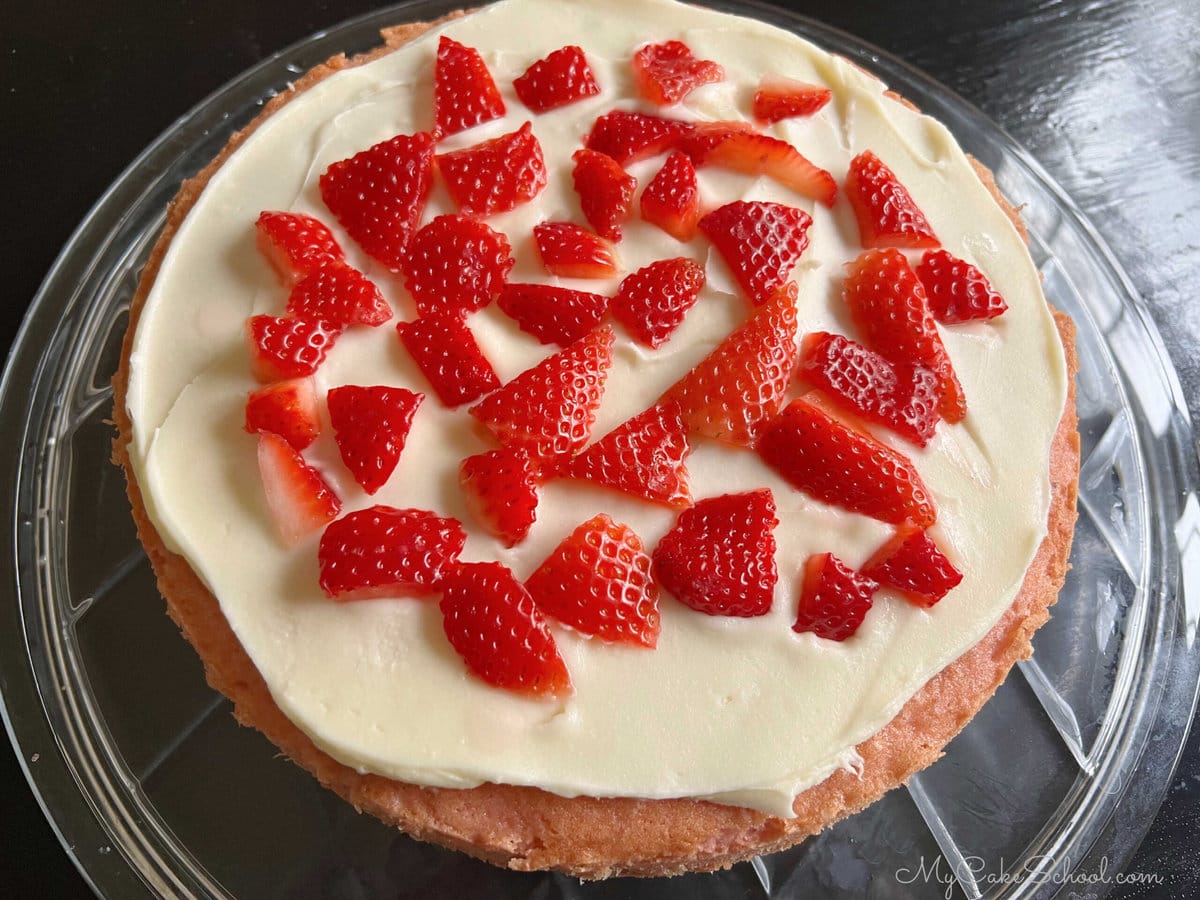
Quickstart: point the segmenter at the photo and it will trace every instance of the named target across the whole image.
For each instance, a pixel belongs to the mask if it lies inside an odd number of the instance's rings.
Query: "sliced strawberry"
[[[937,321],[948,324],[955,324],[980,319],[991,319],[1006,312],[1007,305],[1002,296],[994,290],[986,277],[978,268],[952,255],[943,249],[925,251],[915,271],[925,290],[931,312]]]
[[[698,158],[693,156],[696,165],[712,165],[755,176],[765,176],[803,196],[832,207],[837,193],[837,183],[829,172],[815,165],[787,142],[770,136],[742,130],[729,132]]]
[[[490,363],[483,354],[462,316],[454,313],[432,313],[413,322],[400,323],[397,328],[400,339],[444,405],[454,407],[477,399],[499,387],[500,382]]]
[[[436,217],[414,235],[402,262],[406,288],[412,294],[420,316],[441,312],[467,313],[485,307],[500,290],[514,264],[511,248],[505,235],[476,220],[461,215],[449,214]]]
[[[832,92],[829,88],[774,75],[767,75],[762,78],[753,98],[752,107],[755,118],[766,123],[773,123],[786,118],[810,116],[822,109],[832,98]]]
[[[615,110],[598,118],[585,140],[585,146],[607,155],[623,166],[654,156],[671,148],[678,140],[692,131],[695,126],[690,122],[622,110]]]
[[[924,530],[906,524],[870,558],[863,568],[863,575],[878,582],[881,586],[894,589],[918,606],[930,608],[961,582],[963,576],[944,555]]]
[[[757,305],[771,297],[791,276],[792,271],[809,242],[808,231],[812,221],[810,216],[802,210],[776,203],[764,201],[735,201],[703,216],[699,223],[700,230],[709,238],[728,265],[751,302]]]
[[[764,430],[756,448],[763,460],[796,488],[825,503],[896,525],[910,518],[924,528],[936,521],[936,512],[931,498],[914,466],[907,458],[866,434],[848,427],[805,400],[795,400]]]
[[[493,79],[478,51],[443,35],[439,41],[435,71],[434,96],[434,115],[439,138],[459,132],[483,122],[501,117],[505,112],[505,106]]]
[[[697,301],[705,282],[705,269],[698,263],[684,256],[652,263],[627,276],[621,283],[611,305],[614,317],[640,342],[655,349],[666,341],[682,321],[687,312]]]
[[[766,614],[771,608],[777,575],[773,529],[778,525],[773,497],[768,489],[761,489],[750,493],[730,494],[701,500],[681,513],[672,529],[662,538],[653,554],[653,574],[663,588],[692,609],[711,615],[750,617]]]
[[[748,122],[736,120],[719,120],[706,122],[696,122],[692,131],[678,139],[675,144],[675,149],[687,155],[695,165],[700,165],[707,154],[715,147],[733,134],[740,133],[759,134],[754,125]]]
[[[562,541],[524,584],[539,610],[563,624],[603,641],[655,648],[661,627],[658,602],[659,589],[650,576],[651,562],[638,535],[628,526],[615,522],[607,514],[600,514],[580,525]]]
[[[465,458],[460,466],[459,479],[468,507],[476,521],[511,547],[523,540],[536,519],[536,507],[538,502],[536,472],[527,452],[522,449],[503,448]]]
[[[287,312],[298,318],[322,320],[346,325],[357,324],[376,326],[392,318],[392,311],[376,286],[359,271],[340,261],[333,261],[311,272],[293,287],[287,300]]]
[[[404,509],[378,505],[352,512],[330,524],[321,537],[318,553],[321,587],[329,597],[341,600],[427,595],[437,591],[446,572],[453,569],[467,537],[458,520],[419,509]]]
[[[614,276],[620,269],[611,244],[574,223],[558,222],[544,222],[534,226],[534,237],[539,256],[545,269],[548,273],[564,277],[583,278],[604,278]]]
[[[497,303],[504,312],[516,320],[521,329],[537,338],[543,344],[555,343],[565,346],[579,339],[596,327],[609,305],[609,299],[602,295],[548,284],[506,284],[498,296]]]
[[[849,568],[830,552],[810,556],[804,567],[797,619],[792,629],[798,633],[810,632],[821,638],[840,642],[853,635],[858,629],[872,605],[874,592],[879,588],[875,581]]]
[[[441,606],[445,635],[473,674],[490,685],[533,696],[570,694],[570,677],[543,616],[522,584],[501,563],[469,563],[458,566],[443,579]]]
[[[298,452],[290,446],[283,437],[269,432],[259,432],[258,461],[266,499],[284,542],[291,547],[336,517],[341,509],[341,502],[316,469],[306,464]]]
[[[518,130],[470,147],[441,154],[436,157],[437,168],[452,197],[464,215],[484,217],[511,210],[538,195],[547,183],[547,173],[541,145],[532,131],[530,122],[526,122]]]
[[[600,93],[600,88],[581,48],[571,44],[553,52],[543,59],[534,63],[520,76],[512,82],[518,97],[525,106],[538,113],[554,109]]]
[[[344,259],[344,253],[329,228],[312,216],[289,212],[263,211],[256,222],[257,245],[261,253],[271,263],[285,285],[292,284],[328,262]]]
[[[916,248],[935,248],[941,245],[928,221],[895,174],[870,150],[862,152],[851,161],[845,184],[846,195],[858,223],[863,248],[893,247]]]
[[[637,186],[637,179],[627,173],[610,157],[597,151],[585,148],[576,152],[572,158],[575,163],[573,174],[574,187],[579,196],[583,214],[596,233],[610,241],[621,241],[621,225],[629,219]]]
[[[432,185],[433,139],[429,134],[419,133],[414,135],[399,135],[330,166],[320,178],[320,189],[323,200],[352,238],[372,257],[394,271],[399,271],[404,250],[420,219]]]
[[[716,62],[698,59],[684,43],[675,40],[644,46],[635,53],[632,62],[637,92],[649,102],[659,105],[666,105],[678,103],[693,90],[705,84],[721,82],[725,76],[723,68]]]
[[[327,405],[337,444],[346,467],[367,494],[374,494],[388,480],[395,468],[405,444],[416,411],[425,396],[399,387],[346,385],[332,389],[327,393]]]
[[[323,321],[258,315],[247,320],[246,332],[247,344],[255,376],[260,382],[267,383],[280,380],[306,377],[313,374],[324,360],[328,352],[343,329],[343,325]]]
[[[315,440],[320,431],[320,421],[316,393],[311,380],[307,378],[298,378],[271,384],[250,393],[247,400],[245,415],[245,430],[250,433],[269,432],[280,436],[297,451],[303,450]]]
[[[687,241],[694,237],[699,216],[699,193],[694,165],[686,154],[677,152],[671,154],[663,166],[646,187],[640,198],[641,217],[646,221],[656,225],[680,241]]]

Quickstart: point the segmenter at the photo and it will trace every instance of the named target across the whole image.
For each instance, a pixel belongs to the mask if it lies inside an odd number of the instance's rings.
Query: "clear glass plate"
[[[865,811],[789,851],[709,876],[587,884],[552,875],[510,873],[407,838],[356,812],[278,754],[261,736],[234,723],[228,702],[206,687],[199,662],[168,619],[128,515],[121,473],[109,463],[111,386],[137,276],[181,180],[197,172],[287,81],[334,53],[366,50],[382,25],[430,19],[462,4],[455,0],[424,0],[389,8],[315,36],[249,70],[180,119],[112,185],[65,248],[35,301],[5,371],[0,417],[10,438],[2,454],[15,492],[3,552],[15,594],[0,609],[0,671],[6,724],[42,806],[80,870],[101,894],[239,898],[552,897],[1048,897],[1083,883],[1102,891],[1134,850],[1163,798],[1189,723],[1197,691],[1196,604],[1200,602],[1200,510],[1195,445],[1180,389],[1152,322],[1107,248],[1067,197],[1011,138],[958,98],[905,65],[823,25],[748,2],[723,7],[779,24],[856,61],[951,128],[964,146],[994,172],[1002,191],[1022,208],[1049,298],[1078,322],[1081,365],[1077,388],[1084,462],[1072,570],[1052,620],[1037,636],[1035,658],[1021,665],[937,764]]]

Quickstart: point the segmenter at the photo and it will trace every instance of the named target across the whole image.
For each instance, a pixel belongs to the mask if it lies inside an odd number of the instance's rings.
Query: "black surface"
[[[1194,420],[1200,411],[1200,104],[1200,4],[1192,0],[967,3],[954,0],[834,3],[799,0],[788,5],[888,50],[931,74],[982,109],[1029,149],[1087,213],[1149,304],[1181,379]],[[70,233],[107,186],[144,146],[201,98],[257,60],[312,32],[372,8],[369,0],[262,0],[250,4],[238,0],[22,3],[0,0],[0,169],[5,226],[0,238],[1,336],[8,346],[38,285]],[[0,896],[82,898],[91,896],[42,817],[11,752],[0,751]],[[1129,870],[1164,875],[1166,884],[1158,889],[1115,888],[1112,896],[1190,897],[1200,882],[1192,845],[1200,833],[1200,735],[1194,734],[1167,800]]]

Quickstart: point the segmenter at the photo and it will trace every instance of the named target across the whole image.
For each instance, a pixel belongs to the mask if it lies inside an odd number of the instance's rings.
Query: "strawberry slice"
[[[804,567],[797,619],[792,628],[797,633],[811,632],[821,638],[840,642],[853,635],[858,629],[872,605],[874,592],[879,588],[875,581],[849,568],[830,552],[810,556]]]
[[[711,615],[752,617],[766,614],[771,608],[777,576],[773,530],[778,524],[773,497],[767,488],[751,492],[703,499],[681,513],[672,529],[660,541],[653,554],[653,574],[662,587],[690,608]]]
[[[565,222],[544,222],[534,226],[534,237],[539,257],[548,273],[564,277],[583,278],[604,278],[613,276],[620,270],[614,250],[608,242],[577,225]]]
[[[694,237],[699,216],[699,193],[694,165],[686,153],[676,152],[670,155],[663,166],[646,187],[640,199],[640,210],[643,219],[657,226],[680,241],[687,241]]]
[[[627,173],[610,157],[597,151],[585,148],[576,152],[572,157],[575,164],[573,172],[573,182],[580,199],[583,214],[597,234],[614,242],[621,240],[621,225],[629,219],[637,186],[637,179]]]
[[[628,276],[621,283],[611,305],[614,317],[640,342],[655,349],[666,341],[682,321],[687,312],[697,301],[705,282],[705,269],[698,263],[684,256],[650,263]]]
[[[447,214],[435,218],[414,234],[402,262],[406,288],[412,294],[420,316],[441,312],[453,312],[461,315],[485,307],[500,290],[514,264],[510,245],[504,234],[493,230],[483,223],[458,214]]]
[[[503,448],[465,458],[459,469],[459,481],[469,509],[474,519],[511,548],[523,540],[536,519],[536,507],[538,502],[536,472],[527,452],[522,449]]]
[[[504,115],[505,106],[493,79],[478,51],[443,35],[439,41],[434,79],[434,116],[439,139]]]
[[[484,217],[511,210],[537,196],[547,183],[547,173],[541,145],[532,132],[531,123],[526,122],[518,130],[467,148],[440,154],[436,158],[437,167],[449,192],[463,214],[470,216]]]
[[[597,118],[584,142],[585,147],[606,154],[622,166],[648,158],[668,150],[680,139],[691,132],[695,127],[691,122],[622,110],[615,110]]]
[[[520,76],[513,81],[513,86],[521,102],[533,111],[540,113],[566,105],[600,93],[600,88],[581,48],[574,45],[569,45],[552,52],[543,59],[534,63]]]
[[[321,587],[329,597],[342,600],[429,595],[439,590],[443,576],[455,566],[466,540],[465,533],[457,520],[420,509],[404,509],[378,505],[352,512],[330,524],[322,535],[318,552]]]
[[[855,324],[862,334],[866,345],[896,362],[929,368],[938,377],[941,393],[938,412],[947,422],[954,423],[962,420],[966,412],[966,400],[929,308],[922,285],[901,250],[889,249],[866,251],[849,265],[849,274],[844,284],[843,294]]]
[[[935,248],[941,245],[927,220],[907,190],[887,167],[872,151],[867,150],[852,159],[845,183],[846,196],[857,219],[862,247],[873,248],[890,246],[909,248]]]
[[[335,518],[341,510],[341,502],[316,469],[306,464],[298,452],[290,446],[283,437],[269,432],[260,432],[258,444],[258,461],[267,503],[283,540],[288,546],[293,546]]]
[[[728,336],[688,373],[665,392],[659,402],[678,402],[684,419],[692,431],[737,446],[752,446],[763,428],[781,410],[797,357],[796,337],[795,283],[790,283],[757,311],[751,319]]]
[[[425,396],[399,387],[346,385],[332,389],[327,393],[327,405],[337,444],[346,467],[367,494],[374,494],[388,480],[395,468],[405,444],[414,415]]]
[[[695,165],[699,165],[711,150],[734,133],[746,133],[755,134],[759,133],[752,123],[736,120],[719,120],[708,122],[696,122],[692,131],[678,139],[674,145],[677,150],[686,154]]]
[[[837,183],[830,173],[812,163],[787,142],[770,136],[743,130],[732,130],[700,155],[692,157],[696,165],[712,165],[754,176],[765,176],[803,196],[832,208],[837,192]]]
[[[1002,296],[994,290],[985,275],[976,267],[942,249],[925,251],[915,271],[925,290],[931,312],[937,321],[948,324],[956,324],[979,319],[991,319],[1006,312],[1007,305]]]
[[[473,674],[490,685],[531,696],[562,695],[571,693],[570,677],[543,616],[525,588],[505,566],[495,562],[461,564],[443,578],[441,606],[443,627],[448,640]]]
[[[936,521],[936,512],[931,498],[914,466],[907,458],[866,434],[846,426],[815,406],[803,400],[794,400],[764,431],[755,448],[763,460],[796,488],[825,503],[896,525],[909,518],[924,528]]]
[[[342,325],[325,321],[258,315],[247,320],[246,333],[247,345],[255,377],[263,383],[310,376],[317,370],[343,329]]]
[[[632,61],[637,92],[644,98],[655,105],[666,105],[678,103],[693,90],[705,84],[722,82],[725,76],[723,68],[716,62],[698,59],[684,43],[673,40],[657,44],[649,44],[636,51]]]
[[[944,555],[924,530],[906,524],[871,557],[863,568],[863,574],[876,581],[882,586],[896,590],[912,603],[927,608],[934,605],[962,581],[963,576]]]
[[[490,363],[483,354],[463,317],[455,313],[433,313],[412,322],[398,324],[397,329],[401,341],[443,404],[453,407],[475,400],[499,387],[500,382]]]
[[[414,135],[399,135],[376,145],[348,159],[333,163],[320,178],[320,192],[325,203],[354,241],[370,255],[393,271],[399,271],[405,247],[420,219],[432,185],[433,139],[429,134],[419,133]]]
[[[786,118],[811,116],[827,105],[832,98],[832,92],[829,88],[775,75],[766,75],[761,80],[753,97],[752,108],[755,118],[766,123],[774,123]]]
[[[293,287],[287,300],[287,312],[298,318],[322,320],[346,325],[357,324],[377,326],[392,318],[392,311],[376,286],[359,271],[341,261],[332,261],[308,274]]]
[[[675,405],[655,405],[623,423],[576,456],[564,462],[557,473],[564,477],[584,479],[652,501],[678,507],[690,506],[691,498],[685,461],[689,451],[685,426]]]
[[[470,413],[483,423],[503,445],[527,450],[536,462],[575,452],[588,442],[612,358],[613,329],[604,326],[520,374],[502,388],[469,409]]]
[[[562,541],[524,584],[539,610],[570,628],[606,642],[655,648],[661,628],[658,601],[659,589],[650,576],[651,562],[638,535],[629,527],[602,513],[580,525]]]
[[[257,245],[260,252],[271,264],[285,285],[289,286],[328,262],[344,259],[344,253],[329,228],[314,217],[302,214],[276,211],[263,211],[256,222]]]
[[[311,380],[307,378],[297,378],[268,385],[248,394],[245,415],[245,430],[250,433],[267,432],[279,435],[295,450],[300,451],[311,445],[320,432],[320,421],[316,393]]]
[[[565,346],[579,339],[596,327],[610,304],[606,296],[559,286],[542,284],[506,284],[498,296],[497,303],[502,310],[516,321],[521,329],[537,338],[543,344],[555,343]]]
[[[790,277],[793,269],[809,243],[808,230],[813,220],[806,212],[789,206],[765,201],[735,201],[703,216],[698,227],[711,241],[730,268],[751,302],[758,306],[772,296]]]

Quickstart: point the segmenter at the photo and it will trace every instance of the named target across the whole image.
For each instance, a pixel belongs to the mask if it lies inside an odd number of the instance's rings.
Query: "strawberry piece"
[[[500,382],[491,365],[480,349],[472,333],[461,316],[454,313],[433,313],[412,322],[398,324],[397,329],[401,341],[444,405],[453,407],[475,400],[499,387]]]
[[[537,196],[547,183],[547,173],[541,145],[532,131],[530,122],[526,122],[518,130],[467,148],[440,154],[436,158],[437,167],[449,192],[463,214],[470,216],[484,217],[511,210]]]
[[[736,446],[752,446],[763,428],[781,409],[797,358],[796,336],[795,283],[790,283],[757,311],[752,318],[725,338],[713,351],[663,394],[661,401],[679,403],[684,420],[693,431]]]
[[[260,432],[258,444],[258,461],[267,503],[283,540],[288,546],[293,546],[335,518],[341,510],[341,502],[316,469],[306,464],[298,452],[290,446],[283,437],[269,432]]]
[[[574,187],[579,196],[584,216],[597,234],[612,241],[621,241],[621,225],[629,219],[637,186],[637,179],[628,174],[610,157],[597,151],[585,148],[576,152],[572,158],[575,163],[573,174]]]
[[[376,286],[359,271],[340,261],[333,261],[308,274],[293,287],[287,300],[287,312],[298,318],[322,320],[346,325],[357,324],[376,326],[392,318],[392,311]]]
[[[367,494],[374,494],[390,477],[396,466],[407,439],[414,415],[425,396],[399,387],[346,385],[332,389],[327,393],[327,404],[331,422],[343,461],[357,482]]]
[[[710,240],[729,266],[751,302],[759,306],[790,278],[792,270],[809,243],[808,230],[812,221],[810,216],[802,210],[776,203],[763,201],[735,201],[705,215],[699,222],[699,228]]]
[[[621,283],[611,305],[614,317],[640,342],[655,349],[666,341],[682,321],[687,312],[697,301],[705,282],[705,269],[698,263],[684,256],[652,263],[627,276]]]
[[[873,248],[890,246],[909,248],[937,248],[940,243],[928,221],[911,196],[895,175],[873,152],[867,150],[852,159],[845,183],[846,196],[857,219],[862,247]]]
[[[600,93],[600,88],[581,48],[572,44],[552,52],[545,58],[534,63],[520,76],[512,82],[518,97],[525,106],[538,113],[557,108]]]
[[[348,159],[333,163],[320,178],[320,193],[326,205],[353,239],[369,255],[394,271],[399,271],[405,247],[420,219],[432,186],[433,140],[429,134],[419,133],[414,135],[399,135],[363,151]]]
[[[837,192],[837,183],[829,172],[815,165],[787,142],[770,136],[743,130],[735,130],[727,133],[699,156],[692,157],[696,165],[713,165],[753,176],[765,176],[805,197],[815,200],[829,207],[833,205]]]
[[[462,564],[444,578],[440,608],[443,615],[443,627],[448,640],[473,674],[490,685],[533,696],[562,695],[571,693],[570,677],[543,616],[525,588],[505,566],[495,562]]]
[[[895,361],[932,370],[938,378],[941,391],[939,413],[949,423],[961,421],[966,412],[966,400],[927,303],[923,287],[901,250],[889,249],[866,251],[850,264],[843,294],[855,324],[862,334],[866,345]]]
[[[257,244],[259,250],[271,264],[285,285],[291,285],[328,262],[344,259],[344,253],[329,228],[312,216],[290,212],[263,211],[256,222]]]
[[[896,525],[910,518],[924,528],[936,521],[936,512],[931,498],[913,464],[904,456],[866,434],[846,426],[815,406],[803,400],[795,400],[764,430],[756,448],[763,460],[796,488],[825,503]]]
[[[768,75],[763,77],[753,97],[752,108],[755,118],[766,123],[774,123],[786,118],[811,116],[827,105],[832,98],[832,92],[829,88],[778,76]]]
[[[694,125],[686,121],[621,110],[615,110],[598,118],[584,142],[585,147],[605,154],[623,166],[654,156],[671,148],[679,139],[693,131]]]
[[[661,628],[658,601],[659,589],[650,575],[651,562],[638,535],[628,526],[614,521],[607,514],[600,514],[581,524],[562,541],[524,584],[540,611],[569,627],[607,642],[655,648]]]
[[[879,588],[875,581],[849,568],[830,552],[810,556],[804,567],[797,619],[792,628],[797,633],[811,632],[821,638],[840,642],[853,635],[858,629],[872,605],[874,592]]]
[[[458,520],[419,509],[402,509],[381,505],[352,512],[330,524],[321,537],[318,553],[321,587],[329,597],[342,600],[428,595],[439,590],[443,576],[454,567],[467,538]]]
[[[653,574],[662,587],[690,608],[711,615],[752,617],[766,614],[771,608],[777,576],[773,530],[778,524],[773,497],[767,488],[750,492],[703,499],[681,513],[672,529],[660,541],[653,554]]]
[[[255,377],[262,383],[310,376],[317,370],[343,329],[343,325],[323,321],[259,315],[247,319],[246,338]]]
[[[697,122],[692,131],[678,139],[675,146],[678,151],[686,154],[696,166],[701,164],[705,156],[715,147],[733,134],[740,133],[759,134],[753,123],[736,120]]]
[[[402,263],[406,287],[412,295],[421,316],[439,312],[467,313],[485,307],[500,290],[514,264],[510,246],[504,234],[493,230],[483,223],[460,215],[448,214],[434,218],[413,236]]]
[[[910,525],[902,525],[894,536],[882,545],[863,567],[863,575],[877,581],[882,586],[896,590],[912,603],[927,608],[934,605],[962,581],[963,576],[944,555],[924,530]]]
[[[564,277],[583,278],[605,278],[616,274],[620,269],[612,246],[605,240],[572,223],[560,222],[544,222],[534,226],[534,237],[539,257],[548,273]]]
[[[434,79],[434,116],[439,139],[504,115],[505,106],[493,79],[478,51],[443,35],[439,41]]]
[[[596,327],[610,304],[606,296],[553,285],[539,284],[506,284],[498,296],[497,303],[504,312],[516,320],[521,329],[537,338],[543,344],[555,343],[565,346],[579,339]]]
[[[985,275],[976,267],[942,249],[925,251],[915,271],[925,290],[931,312],[937,321],[948,324],[956,324],[979,319],[991,319],[1006,312],[1007,305],[1002,296],[994,290]]]
[[[697,58],[683,42],[671,40],[658,44],[649,44],[636,51],[632,61],[637,92],[649,102],[659,105],[666,105],[678,103],[693,90],[705,84],[721,82],[725,76],[723,68],[715,62]]]
[[[640,199],[640,211],[643,219],[657,226],[680,241],[687,241],[694,237],[699,216],[699,193],[694,164],[685,153],[675,152],[670,155],[663,166],[646,187]]]
[[[537,493],[536,471],[527,452],[522,449],[503,448],[465,458],[459,469],[459,481],[469,509],[476,521],[511,547],[523,540],[536,519]]]
[[[613,329],[605,325],[518,375],[506,385],[468,410],[485,425],[503,445],[527,450],[536,461],[548,460],[560,455],[574,453],[588,441],[612,359]]]
[[[300,378],[273,383],[248,394],[245,415],[245,430],[250,433],[267,432],[280,436],[295,450],[300,451],[311,445],[320,432],[320,421],[315,389],[309,378]]]

